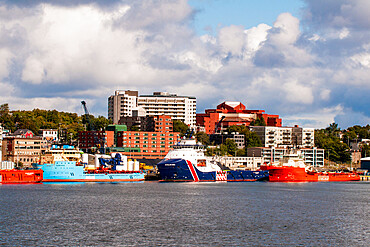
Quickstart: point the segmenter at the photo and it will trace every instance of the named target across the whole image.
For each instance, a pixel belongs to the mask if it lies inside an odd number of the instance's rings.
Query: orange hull
[[[4,183],[2,184],[9,183],[38,183],[42,181],[43,177],[43,172],[40,168],[40,170],[17,170],[13,169],[11,170],[0,170],[0,183]]]
[[[326,182],[359,181],[361,177],[355,173],[333,173],[311,172],[306,172],[304,168],[283,166],[279,167],[277,166],[273,166],[268,169],[269,171],[269,181],[274,182]]]

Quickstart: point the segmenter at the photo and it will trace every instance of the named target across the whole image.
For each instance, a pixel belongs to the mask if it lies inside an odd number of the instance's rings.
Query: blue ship
[[[109,159],[99,158],[97,163],[98,167],[91,168],[87,164],[81,163],[75,160],[70,160],[75,158],[77,155],[69,150],[67,152],[59,150],[51,150],[44,157],[40,157],[43,162],[33,164],[34,168],[43,170],[43,182],[121,182],[144,181],[144,173],[140,171],[134,171],[132,167],[129,172],[127,162],[123,165],[121,164],[123,163],[120,155],[116,153],[116,157]]]
[[[217,181],[238,182],[257,181],[268,180],[268,171],[260,171],[238,170],[216,171],[202,172],[189,161],[184,159],[170,159],[161,161],[157,164],[158,170],[163,181],[195,182],[213,182]]]
[[[164,159],[157,164],[157,168],[160,174],[162,181],[197,182],[205,181],[210,182],[220,181],[233,182],[260,181],[268,179],[268,171],[233,170],[223,170],[215,163],[210,162],[204,155],[204,147],[196,142],[194,139],[184,139],[174,146],[174,149],[169,152]]]
[[[44,173],[43,182],[116,182],[139,181],[144,181],[144,173],[137,171],[124,171],[102,170],[89,171],[85,170],[83,165],[77,165],[75,161],[56,161],[51,164],[34,164],[34,167],[38,169],[42,169]]]

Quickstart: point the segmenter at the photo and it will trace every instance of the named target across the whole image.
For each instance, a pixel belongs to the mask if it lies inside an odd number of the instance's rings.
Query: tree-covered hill
[[[105,128],[110,122],[105,117],[101,116],[96,118],[92,115],[89,116],[92,127],[88,122],[86,115],[80,116],[76,113],[62,112],[55,110],[47,110],[35,109],[31,111],[10,111],[8,104],[2,104],[0,107],[0,122],[5,129],[8,129],[12,132],[18,129],[28,129],[32,131],[37,135],[40,129],[56,129],[68,131],[68,137],[71,133],[74,139],[76,137],[78,132],[86,129],[90,130],[93,126],[95,130],[100,130]]]

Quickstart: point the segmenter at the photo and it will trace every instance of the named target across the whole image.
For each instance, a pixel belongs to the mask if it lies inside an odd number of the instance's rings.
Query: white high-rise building
[[[115,90],[115,95],[110,96],[108,99],[108,119],[113,121],[114,124],[118,124],[119,121],[121,117],[128,117],[132,116],[132,112],[133,108],[137,107],[137,105],[138,91],[132,91],[128,90],[124,91],[117,90],[116,92]]]
[[[195,127],[196,121],[196,98],[187,96],[179,96],[175,94],[170,94],[166,92],[154,92],[153,95],[142,95],[138,96],[138,91],[116,91],[114,95],[110,96],[108,100],[108,118],[112,120],[116,125],[121,117],[132,116],[132,110],[136,107],[142,107],[146,111],[146,115],[154,116],[163,115],[163,114],[169,116],[174,120],[180,120],[191,127]]]

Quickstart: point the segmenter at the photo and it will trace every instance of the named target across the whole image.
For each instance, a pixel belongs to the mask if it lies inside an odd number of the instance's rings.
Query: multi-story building
[[[131,158],[136,158],[140,159],[144,158],[151,159],[162,159],[168,152],[179,140],[180,136],[180,132],[155,132],[133,131],[122,131],[117,133],[117,147],[122,147],[123,154]]]
[[[83,150],[88,152],[92,148],[105,148],[114,146],[114,142],[115,138],[114,137],[115,131],[80,131],[78,134],[78,138],[79,148]]]
[[[250,157],[262,157],[265,163],[268,164],[278,161],[285,155],[289,153],[289,151],[287,148],[263,147],[253,147],[247,149],[247,156]]]
[[[209,139],[211,144],[214,145],[219,145],[224,143],[228,138],[234,140],[235,143],[238,149],[243,149],[245,146],[245,137],[243,134],[235,133],[226,134],[224,133],[216,133],[218,134],[213,134],[209,135]]]
[[[170,116],[165,115],[161,115],[159,116],[148,116],[142,117],[138,116],[128,117],[122,117],[119,122],[122,125],[126,125],[128,129],[132,130],[132,127],[136,127],[141,131],[147,131],[162,132],[160,131],[168,132],[172,132],[173,130],[173,123]]]
[[[128,117],[133,116],[132,111],[137,107],[141,107],[146,111],[146,115],[151,116],[156,116],[165,115],[169,116],[174,120],[180,120],[191,127],[195,127],[196,111],[196,98],[187,96],[179,96],[175,94],[170,94],[166,92],[154,92],[153,95],[142,95],[138,96],[138,91],[115,91],[115,95],[110,96],[108,100],[108,119],[112,120],[114,124],[118,124],[121,117]]]
[[[260,126],[249,126],[250,130],[256,133],[259,137],[264,147],[269,147],[292,148],[310,148],[314,147],[314,128],[301,128],[297,126],[293,127],[282,127]]]
[[[247,149],[247,156],[252,157],[262,157],[265,163],[268,164],[279,161],[283,156],[289,154],[292,150],[287,148],[271,147],[253,147]],[[313,148],[304,148],[296,150],[295,151],[299,157],[303,158],[303,159],[306,164],[315,167],[320,167],[324,166],[324,149],[319,149],[315,147]]]
[[[115,90],[115,95],[110,96],[108,99],[108,119],[113,121],[114,124],[118,124],[119,121],[121,117],[128,117],[132,116],[132,109],[136,107],[137,105],[138,91],[133,91],[129,90],[123,91],[117,90],[116,92]]]
[[[43,137],[45,139],[49,141],[58,141],[58,130],[56,129],[40,129],[39,131],[39,135]]]
[[[146,111],[147,115],[154,115],[152,116],[165,115],[170,116],[174,120],[179,120],[183,122],[191,127],[195,127],[196,119],[196,98],[187,96],[178,96],[175,94],[171,94],[164,92],[154,92],[153,95],[141,95],[138,99],[138,106],[143,107]]]
[[[324,149],[319,149],[315,147],[313,148],[303,148],[299,150],[304,159],[305,163],[308,165],[315,167],[320,167],[324,166]]]
[[[281,126],[282,121],[278,115],[272,115],[266,114],[264,110],[247,110],[245,106],[240,102],[232,102],[229,101],[219,104],[216,109],[209,109],[205,110],[205,113],[197,114],[196,117],[196,125],[198,130],[204,130],[204,132],[208,134],[212,134],[217,132],[221,132],[225,130],[230,126],[239,125],[249,126],[253,122],[259,119],[263,120],[267,126]]]
[[[47,141],[39,137],[30,137],[28,138],[24,137],[8,136],[3,138],[2,145],[2,155],[4,161],[11,161],[16,163],[21,162],[24,167],[31,167],[31,164],[36,162],[39,158],[41,153],[46,150],[47,146]]]
[[[12,132],[11,136],[21,137],[30,138],[34,137],[34,133],[30,130],[26,129],[20,129],[16,130],[13,134]]]

